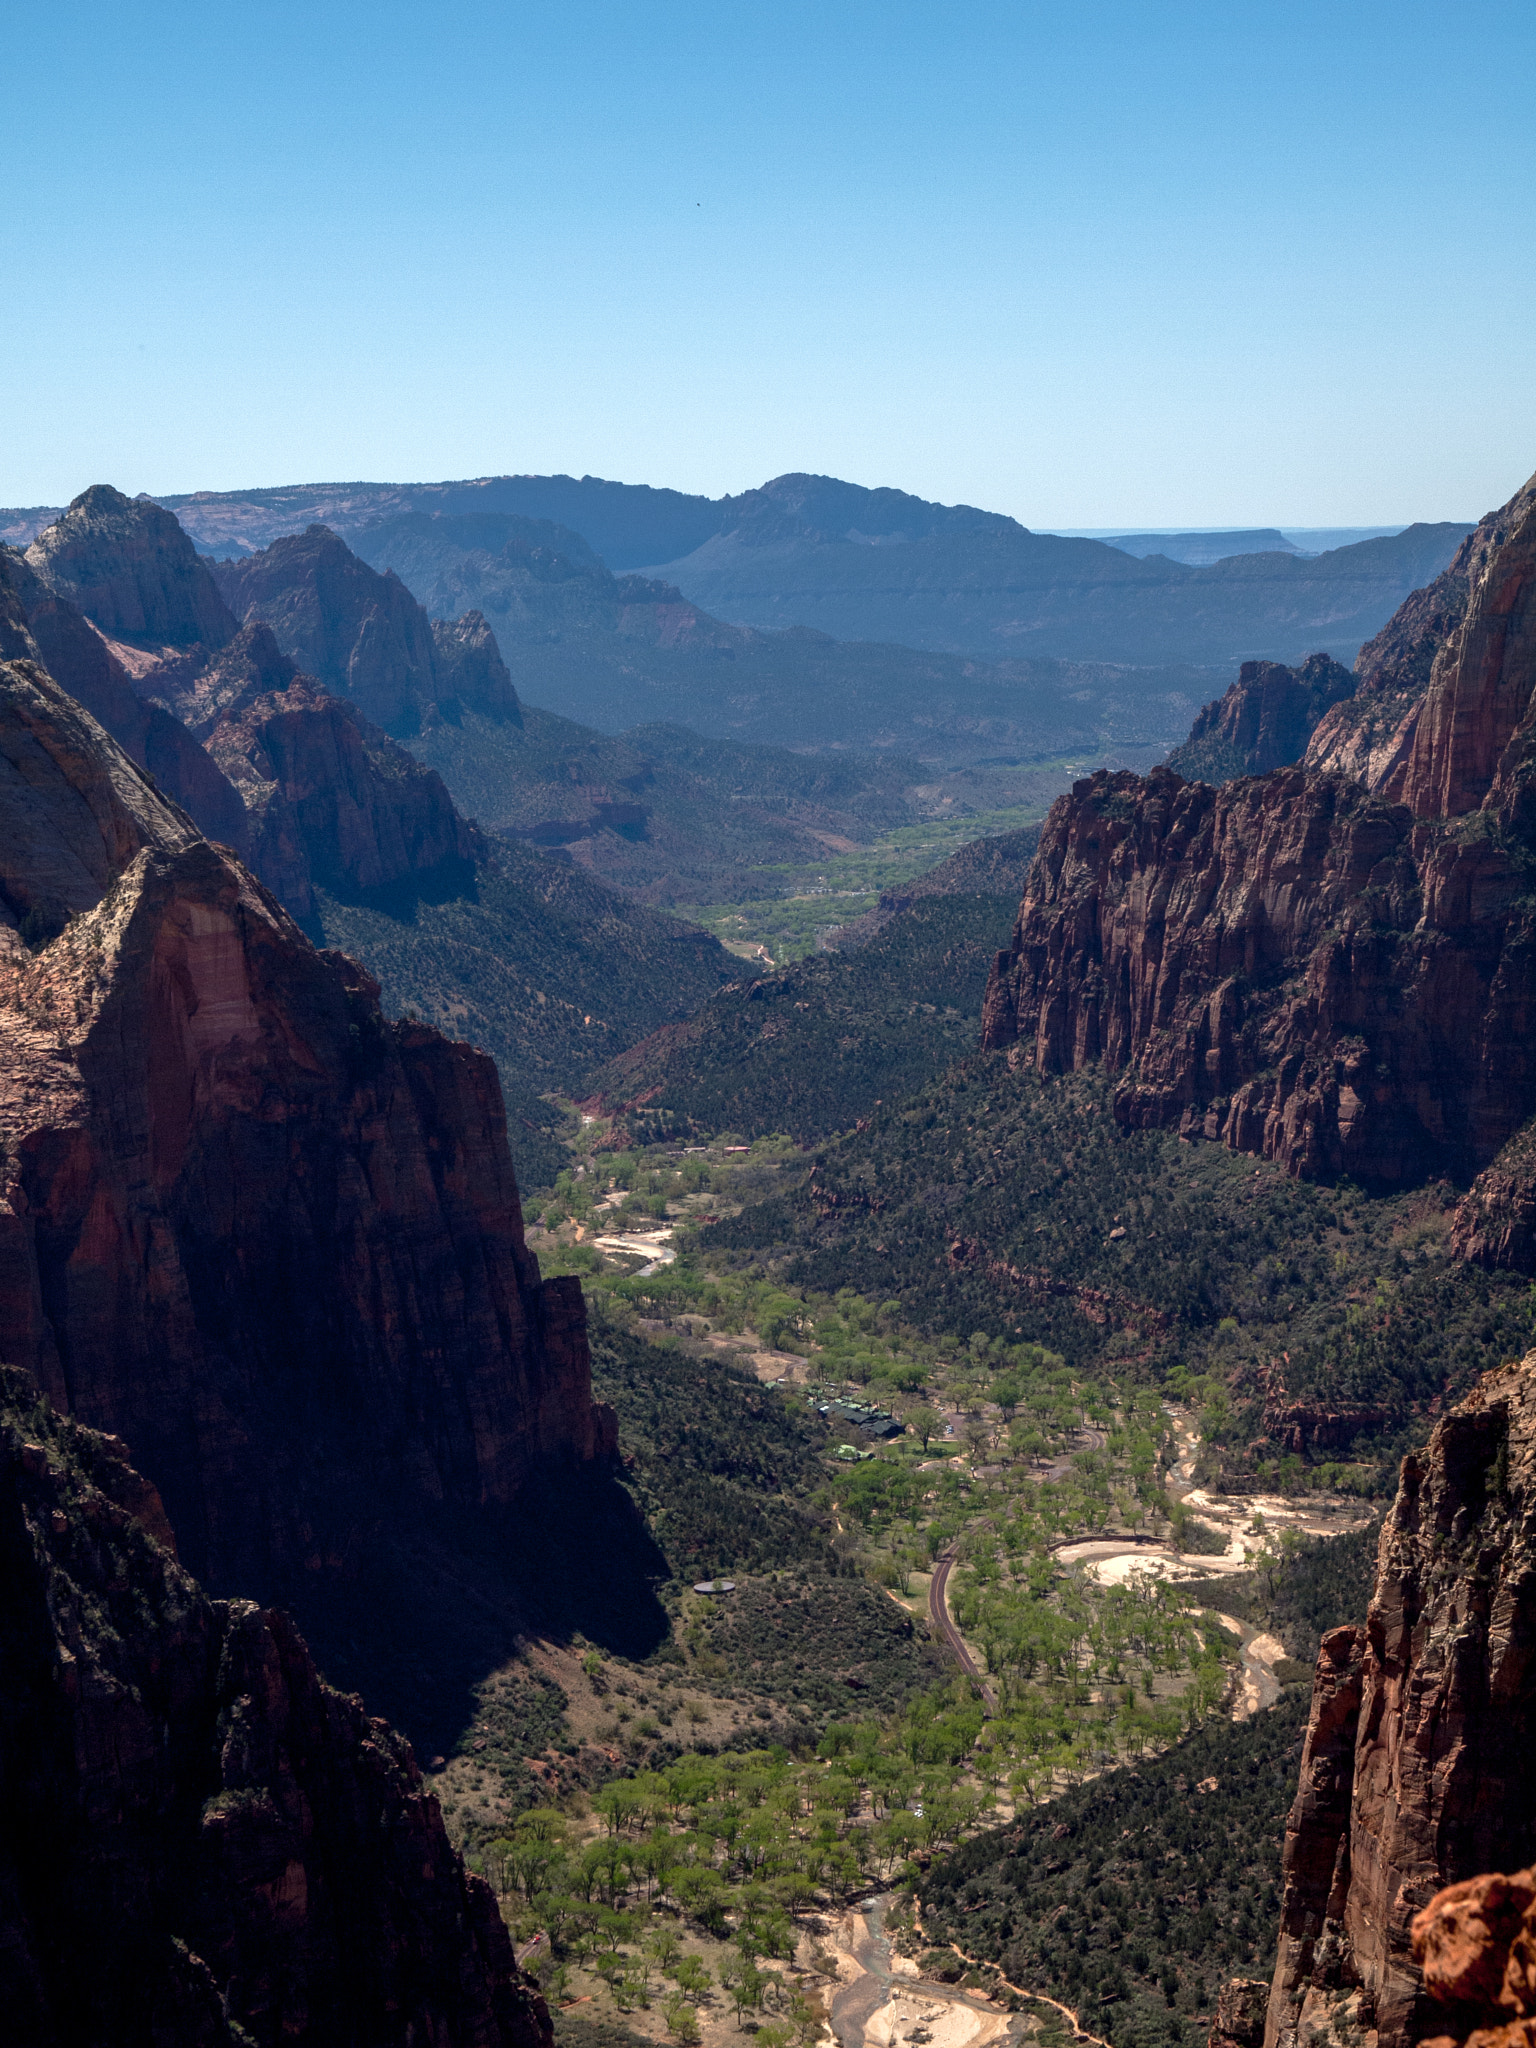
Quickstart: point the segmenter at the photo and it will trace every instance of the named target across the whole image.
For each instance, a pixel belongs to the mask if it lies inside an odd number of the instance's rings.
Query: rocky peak
[[[1355,677],[1332,658],[1319,652],[1308,657],[1297,669],[1272,661],[1244,662],[1237,680],[1220,699],[1206,706],[1195,720],[1188,739],[1170,754],[1166,765],[1185,777],[1218,783],[1243,774],[1262,774],[1300,760],[1321,717],[1334,705],[1354,695]]]
[[[1409,598],[1356,658],[1356,694],[1324,716],[1309,745],[1306,764],[1323,771],[1348,773],[1382,795],[1407,802],[1419,817],[1451,817],[1478,808],[1490,792],[1504,750],[1530,700],[1529,598],[1532,512],[1536,509],[1536,478],[1504,505],[1485,516],[1441,574]]]
[[[455,620],[435,619],[430,623],[437,655],[438,674],[445,697],[439,708],[447,715],[451,706],[461,706],[520,726],[523,722],[521,705],[492,630],[480,610],[471,610]]]
[[[260,621],[243,625],[224,648],[196,672],[175,666],[144,678],[141,686],[203,742],[221,718],[257,696],[287,689],[300,672],[296,663],[281,650],[270,628]]]
[[[1529,716],[1536,687],[1536,481],[1534,477],[1507,505],[1483,521],[1457,556],[1469,579],[1465,615],[1436,656],[1416,728],[1402,796],[1418,817],[1449,818],[1514,799],[1514,784],[1524,780],[1532,745]]]
[[[218,564],[215,572],[223,595],[241,620],[265,622],[281,650],[329,690],[350,698],[371,721],[396,735],[413,734],[446,691],[438,674],[437,646],[428,616],[391,569],[381,574],[356,556],[337,535],[318,523],[241,561]],[[474,671],[474,655],[467,643],[455,656]],[[486,662],[480,660],[480,677],[486,679]]]
[[[1300,2048],[1323,2041],[1394,2048],[1447,2030],[1426,1993],[1424,1924],[1415,1947],[1414,1922],[1444,1887],[1490,1870],[1525,1866],[1536,1846],[1536,1691],[1530,1682],[1536,1637],[1536,1353],[1485,1377],[1436,1427],[1423,1454],[1405,1459],[1397,1496],[1382,1532],[1375,1588],[1364,1627],[1335,1630],[1322,1643],[1296,1801],[1287,1824],[1280,1942],[1265,2037],[1268,2048]]]
[[[130,499],[108,485],[96,485],[75,499],[59,519],[42,531],[26,550],[26,560],[41,581],[57,596],[65,598],[109,638],[139,649],[219,649],[233,636],[235,624],[195,546],[171,513],[146,499]]]

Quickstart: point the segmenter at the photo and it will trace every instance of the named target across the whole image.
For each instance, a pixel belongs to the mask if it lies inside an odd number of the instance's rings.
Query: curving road
[[[956,1560],[952,1554],[945,1554],[936,1561],[928,1592],[929,1613],[934,1628],[953,1653],[964,1671],[976,1681],[990,1712],[997,1712],[997,1697],[985,1679],[948,1610],[946,1592],[949,1575]]]

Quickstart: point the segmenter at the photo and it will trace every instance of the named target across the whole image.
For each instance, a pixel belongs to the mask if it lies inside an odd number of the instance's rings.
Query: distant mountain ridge
[[[1188,669],[1138,672],[1040,660],[989,663],[892,644],[840,641],[805,627],[766,632],[715,618],[665,580],[613,572],[581,536],[557,524],[489,510],[470,515],[407,513],[353,533],[349,545],[378,572],[393,571],[429,612],[453,615],[470,609],[489,620],[520,697],[610,734],[663,722],[742,742],[815,747],[893,747],[936,762],[1036,759],[1065,751],[1168,745],[1181,729],[1208,680]]]
[[[885,643],[994,660],[1023,655],[1150,665],[1296,659],[1318,647],[1347,662],[1409,594],[1441,571],[1469,526],[1445,522],[1328,550],[1310,561],[1281,545],[1194,564],[1091,540],[1033,532],[1010,517],[967,505],[942,506],[905,492],[796,473],[721,499],[594,478],[506,476],[423,484],[337,483],[168,496],[163,501],[207,552],[240,557],[318,521],[350,541],[367,529],[405,518],[509,518],[562,527],[581,538],[616,576],[644,569],[720,620],[770,631],[806,625],[841,639]],[[0,536],[25,542],[41,508],[0,511]]]
[[[948,520],[917,521],[873,502],[885,494],[865,493],[860,525],[845,524],[847,485],[789,476],[733,503],[732,522],[687,556],[651,566],[697,603],[723,617],[767,630],[801,623],[845,639],[883,639],[986,659],[1015,655],[1146,665],[1179,661],[1220,665],[1249,658],[1287,659],[1318,648],[1348,659],[1411,592],[1440,572],[1471,527],[1452,523],[1412,526],[1399,535],[1336,549],[1310,560],[1277,552],[1232,555],[1202,566],[1131,555],[1102,542],[1034,533],[1011,520],[952,507]]]

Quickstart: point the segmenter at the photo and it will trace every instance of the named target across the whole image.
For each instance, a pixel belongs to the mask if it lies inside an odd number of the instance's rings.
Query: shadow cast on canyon
[[[558,1468],[535,1477],[499,1525],[468,1515],[421,1519],[413,1527],[379,1528],[355,1546],[344,1572],[287,1581],[271,1597],[294,1614],[322,1670],[333,1684],[361,1694],[370,1712],[387,1717],[409,1736],[422,1759],[448,1752],[476,1713],[475,1686],[515,1654],[520,1640],[533,1633],[560,1642],[578,1634],[610,1653],[640,1659],[665,1640],[669,1621],[655,1589],[669,1569],[625,1486],[608,1472]]]

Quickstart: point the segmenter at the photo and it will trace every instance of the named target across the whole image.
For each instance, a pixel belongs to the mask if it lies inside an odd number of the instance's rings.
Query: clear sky
[[[1481,514],[1536,470],[1536,8],[1527,0],[1274,0],[1053,0],[1053,4],[545,0],[545,4],[307,0],[50,0],[6,15],[0,504],[59,502],[95,480],[156,492],[346,478],[413,479],[561,469],[720,494],[800,469],[980,504],[1042,527],[1372,523]]]

